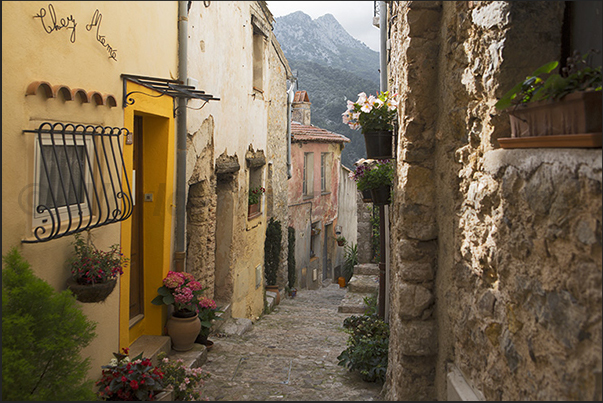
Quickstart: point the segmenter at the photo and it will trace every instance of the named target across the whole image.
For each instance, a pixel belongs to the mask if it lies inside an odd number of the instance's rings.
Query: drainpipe
[[[290,86],[287,92],[287,169],[288,179],[292,179],[291,146],[291,116],[292,114],[291,107],[294,97],[294,92],[293,88],[295,83],[292,81]]]
[[[385,319],[386,289],[386,255],[385,238],[389,231],[386,231],[385,211],[386,205],[379,205],[380,223],[380,253],[379,272],[378,315],[381,319]],[[379,1],[379,16],[380,20],[379,24],[380,34],[380,88],[381,92],[387,91],[387,12],[385,1]]]
[[[185,270],[185,238],[186,230],[185,226],[186,218],[186,161],[187,119],[186,98],[180,97],[178,99],[177,136],[176,175],[176,218],[174,263],[175,271],[182,272]],[[179,73],[179,80],[185,84],[187,83],[187,51],[188,29],[188,1],[178,1],[178,7],[179,15],[178,19],[179,49],[178,55]]]

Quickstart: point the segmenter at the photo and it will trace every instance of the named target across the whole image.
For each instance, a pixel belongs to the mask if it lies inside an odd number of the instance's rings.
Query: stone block
[[[434,298],[432,293],[427,289],[419,285],[407,284],[401,284],[398,288],[398,301],[400,310],[399,315],[402,320],[407,320],[421,317],[424,310],[428,308],[432,303]]]
[[[353,275],[348,284],[348,292],[361,293],[369,293],[378,292],[379,286],[379,276],[369,275],[357,275]]]
[[[379,264],[377,263],[363,263],[356,265],[354,268],[354,274],[361,275],[379,275]]]
[[[402,261],[399,265],[400,271],[399,271],[401,279],[405,281],[414,282],[421,282],[430,281],[434,279],[434,273],[433,264],[430,262],[414,262]]]
[[[436,323],[433,319],[429,321],[402,321],[400,327],[398,336],[400,345],[400,350],[403,355],[412,356],[429,356],[437,354],[437,342]]]

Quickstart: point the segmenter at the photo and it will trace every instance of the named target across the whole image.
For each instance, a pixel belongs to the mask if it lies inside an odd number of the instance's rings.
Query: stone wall
[[[514,84],[541,65],[560,56],[564,2],[390,2],[391,40],[390,89],[400,94],[400,122],[397,175],[391,212],[390,327],[390,352],[386,388],[388,400],[446,400],[448,363],[458,367],[469,385],[487,400],[601,400],[601,149],[543,149],[501,150],[496,138],[509,136],[508,115],[493,108],[498,98]]]
[[[287,95],[286,81],[291,75],[288,64],[275,36],[271,34],[267,48],[270,69],[269,74],[269,81],[271,98],[268,103],[268,127],[267,152],[268,164],[266,186],[267,221],[272,217],[281,222],[282,236],[280,266],[277,276],[277,284],[281,290],[288,284],[288,271],[287,267],[288,249],[288,219],[289,215],[288,200],[287,145]]]

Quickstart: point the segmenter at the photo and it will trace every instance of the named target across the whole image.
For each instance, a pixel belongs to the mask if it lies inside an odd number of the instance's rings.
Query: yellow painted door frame
[[[170,269],[174,187],[175,137],[173,110],[173,98],[166,95],[159,97],[157,92],[127,81],[127,93],[135,91],[140,92],[129,96],[135,100],[134,105],[128,105],[124,110],[124,126],[133,133],[135,116],[141,116],[143,124],[142,141],[143,165],[143,183],[135,183],[136,188],[141,186],[146,200],[134,208],[142,208],[141,221],[144,229],[143,240],[143,313],[134,319],[130,320],[130,272],[127,268],[121,278],[119,332],[120,348],[129,347],[140,335],[162,335],[167,315],[167,307],[151,305],[151,300],[156,296],[157,290],[162,284],[162,280]],[[131,256],[132,218],[121,223],[121,239],[122,251],[127,258]],[[132,185],[133,163],[133,149],[138,145],[125,143],[124,150],[125,172],[128,176],[128,180]]]

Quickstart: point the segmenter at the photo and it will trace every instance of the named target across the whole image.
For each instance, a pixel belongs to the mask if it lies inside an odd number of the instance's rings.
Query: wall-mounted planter
[[[260,204],[258,203],[254,204],[249,204],[248,207],[248,218],[251,218],[256,216],[260,214]]]
[[[70,276],[67,281],[67,287],[75,296],[78,301],[86,303],[96,303],[104,301],[112,292],[116,285],[117,281],[116,279],[112,279],[104,283],[88,284],[85,285],[79,284]]]
[[[373,204],[378,205],[385,205],[390,204],[391,200],[391,186],[380,186],[382,187],[370,189]]]
[[[366,132],[362,131],[365,139],[365,145],[367,153],[367,159],[392,159],[392,150],[393,136],[392,131],[378,131]]]
[[[504,148],[566,147],[601,147],[602,131],[602,91],[588,91],[569,94],[559,100],[548,100],[531,103],[508,109],[511,129],[511,138],[499,138],[499,144]]]

